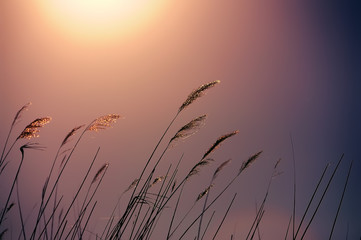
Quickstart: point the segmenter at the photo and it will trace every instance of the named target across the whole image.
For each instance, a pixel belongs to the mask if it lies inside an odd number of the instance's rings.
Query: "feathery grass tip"
[[[216,141],[208,150],[203,156],[202,159],[206,158],[207,156],[217,148],[219,147],[222,142],[228,138],[233,136],[238,133],[240,132],[237,130],[235,131],[234,131],[230,133],[223,135],[216,140]]]
[[[109,164],[110,163],[104,163],[100,169],[98,170],[93,179],[91,183],[92,184],[97,181],[100,175],[108,168]]]
[[[248,158],[248,160],[244,161],[241,166],[239,173],[239,174],[244,170],[250,166],[260,155],[263,151],[259,151],[259,152],[255,154]]]
[[[111,124],[116,122],[116,120],[120,118],[120,115],[114,114],[107,114],[109,115],[102,116],[96,119],[88,126],[86,130],[92,131],[96,131],[96,132],[100,130],[105,129],[111,126]]]
[[[26,111],[32,103],[30,102],[26,104],[16,113],[16,114],[13,121],[12,125],[14,126],[16,123],[21,117],[22,112]]]
[[[43,126],[51,121],[51,117],[42,117],[44,118],[39,118],[35,120],[25,127],[25,128],[22,132],[18,137],[17,139],[23,138],[30,139],[35,137],[39,137],[39,135],[37,133],[40,131],[39,128],[43,127]]]
[[[227,159],[229,160],[224,161],[215,171],[212,178],[213,180],[217,177],[219,172],[227,165],[231,162],[231,159]]]
[[[76,134],[76,133],[80,128],[84,126],[85,125],[80,125],[82,126],[78,126],[74,128],[67,134],[62,143],[61,146],[65,145],[69,140],[69,138]]]
[[[201,160],[195,165],[194,166],[190,171],[186,177],[187,180],[190,177],[199,173],[199,168],[208,164],[212,161],[213,161],[215,160],[209,158],[207,159],[203,159]]]
[[[205,91],[210,88],[221,82],[218,80],[217,80],[203,85],[202,85],[196,89],[191,92],[188,96],[187,98],[183,103],[179,109],[178,112],[180,112],[183,110],[197,99],[202,96],[204,95],[204,91]]]
[[[204,191],[199,194],[196,200],[196,203],[198,201],[206,195],[207,195],[209,191],[214,185],[215,184],[212,184],[208,186]]]
[[[182,139],[182,140],[187,138],[192,135],[196,133],[198,129],[199,128],[203,125],[206,118],[206,115],[202,115],[202,116],[196,118],[192,120],[177,131],[177,132],[171,139],[169,143]]]

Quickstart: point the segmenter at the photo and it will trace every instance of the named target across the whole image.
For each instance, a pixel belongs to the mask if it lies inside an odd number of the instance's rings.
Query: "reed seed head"
[[[85,125],[80,125],[82,126],[78,126],[72,129],[66,136],[63,141],[61,145],[61,147],[66,144],[69,140],[69,138],[76,134],[76,133],[80,128],[84,126]]]
[[[212,184],[208,186],[204,191],[199,194],[196,200],[196,203],[198,201],[206,195],[207,195],[209,191],[214,185],[215,184]]]
[[[26,111],[32,103],[30,102],[26,104],[16,113],[16,114],[13,121],[12,125],[14,126],[16,123],[21,117],[22,112]]]
[[[124,192],[124,193],[135,187],[136,185],[139,181],[139,179],[137,178],[134,180],[133,181],[129,186]]]
[[[235,131],[234,131],[230,133],[223,135],[216,140],[216,141],[208,150],[203,156],[202,159],[206,158],[207,156],[220,146],[220,144],[228,138],[229,138],[235,135],[240,132],[237,130]]]
[[[248,158],[249,159],[243,162],[239,172],[239,174],[244,170],[250,166],[260,155],[263,151],[259,151],[259,152],[255,154]]]
[[[25,127],[25,128],[22,132],[17,139],[23,138],[30,139],[34,137],[39,137],[39,135],[37,133],[40,131],[39,128],[43,127],[43,126],[51,121],[51,117],[42,117],[44,118],[39,118],[35,120]]]
[[[159,182],[163,181],[165,178],[165,176],[162,176],[158,177],[154,179],[152,184],[149,186],[151,187]]]
[[[215,160],[209,158],[207,159],[203,159],[198,162],[190,171],[186,177],[186,179],[187,179],[192,176],[198,174],[201,167],[207,165],[212,161],[213,161]]]
[[[114,114],[107,114],[109,115],[102,116],[96,119],[88,126],[86,130],[92,131],[96,131],[96,132],[100,130],[105,129],[111,126],[111,124],[116,122],[116,120],[120,118],[120,115]]]
[[[231,162],[231,159],[227,159],[229,160],[224,161],[215,171],[212,178],[213,178],[213,180],[217,177],[219,172],[227,165]]]
[[[203,96],[205,91],[210,88],[221,82],[218,80],[202,85],[196,89],[191,92],[188,96],[187,98],[183,103],[179,109],[178,112],[180,112],[183,110],[197,99],[202,96]]]
[[[100,175],[108,168],[109,164],[110,163],[104,163],[102,167],[98,170],[93,179],[91,183],[92,184],[97,181]]]
[[[206,115],[202,115],[202,116],[196,118],[192,120],[177,131],[173,138],[172,137],[169,143],[170,143],[174,142],[178,140],[183,140],[187,138],[196,133],[201,126],[204,125],[204,122],[206,118]]]

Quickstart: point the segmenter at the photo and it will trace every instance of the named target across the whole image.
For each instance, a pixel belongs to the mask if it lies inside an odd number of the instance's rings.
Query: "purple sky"
[[[219,191],[229,177],[235,174],[242,161],[255,152],[263,150],[263,155],[232,187],[215,208],[221,217],[234,192],[238,194],[220,237],[235,233],[237,237],[243,237],[255,212],[255,201],[260,203],[275,162],[281,157],[280,170],[284,173],[274,180],[264,219],[260,227],[265,239],[278,239],[285,232],[292,208],[292,187],[293,171],[290,133],[293,137],[297,174],[297,222],[325,165],[330,162],[332,169],[343,152],[346,156],[310,231],[309,239],[323,239],[327,237],[335,214],[349,163],[353,160],[354,165],[335,233],[335,240],[345,236],[349,225],[349,239],[360,238],[360,219],[361,183],[359,175],[361,164],[359,159],[361,110],[360,101],[360,21],[358,4],[339,1],[237,1],[188,1],[174,2],[154,1],[155,7],[144,8],[141,16],[119,20],[118,25],[81,25],[69,16],[54,15],[40,0],[33,4],[23,0],[13,1],[4,0],[0,4],[0,69],[1,149],[14,115],[19,108],[30,100],[33,104],[16,127],[16,134],[37,117],[52,116],[52,122],[44,127],[35,141],[47,147],[45,152],[29,152],[20,179],[22,198],[27,199],[24,208],[29,212],[39,198],[43,182],[57,148],[69,130],[76,126],[88,123],[99,116],[114,112],[123,116],[112,128],[103,132],[88,134],[80,145],[62,183],[62,191],[71,199],[75,186],[99,145],[101,149],[94,171],[106,161],[110,166],[98,196],[99,203],[95,216],[99,220],[91,225],[94,229],[101,228],[102,218],[110,212],[118,196],[139,173],[163,131],[189,93],[201,84],[219,79],[222,82],[182,113],[170,132],[168,139],[179,128],[193,118],[206,113],[208,117],[206,124],[199,132],[167,153],[165,162],[161,169],[165,171],[171,161],[175,162],[184,153],[183,167],[179,174],[184,174],[196,163],[211,144],[221,135],[237,129],[241,132],[225,143],[212,156],[216,161],[194,178],[185,193],[183,211],[187,211],[196,195],[206,187],[215,168],[223,161],[232,158],[232,167],[227,168],[214,191]],[[9,156],[14,159],[8,169],[15,171],[21,153],[15,148]],[[2,175],[0,189],[7,189],[12,177]]]

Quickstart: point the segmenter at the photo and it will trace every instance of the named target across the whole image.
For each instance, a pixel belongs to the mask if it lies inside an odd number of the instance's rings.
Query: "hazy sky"
[[[309,239],[324,239],[331,228],[349,163],[353,160],[354,166],[335,233],[335,239],[345,236],[349,225],[349,239],[356,239],[361,235],[360,216],[361,186],[359,174],[361,170],[359,154],[361,131],[360,79],[361,75],[360,20],[358,4],[339,1],[232,1],[168,1],[162,0],[134,1],[134,5],[120,1],[107,0],[97,6],[95,1],[84,6],[84,1],[4,0],[0,2],[0,107],[1,111],[0,148],[4,143],[9,127],[17,110],[27,102],[33,102],[15,130],[16,134],[37,117],[52,116],[52,122],[42,129],[36,141],[48,148],[43,152],[29,152],[20,180],[20,186],[27,201],[24,207],[30,211],[40,195],[42,184],[57,148],[69,130],[76,126],[89,123],[97,117],[110,113],[117,113],[123,117],[112,128],[100,133],[91,133],[86,136],[74,158],[62,186],[64,192],[71,197],[74,193],[73,185],[89,163],[98,146],[102,147],[95,169],[107,161],[111,164],[98,196],[99,201],[97,219],[107,216],[119,195],[139,173],[163,131],[189,93],[200,85],[215,80],[222,80],[219,84],[182,113],[172,129],[168,138],[180,127],[196,116],[208,114],[207,122],[199,132],[167,153],[163,171],[185,153],[181,174],[185,174],[220,135],[236,130],[240,133],[222,145],[212,156],[217,161],[196,176],[185,195],[191,200],[183,199],[185,212],[197,194],[205,188],[214,169],[223,161],[232,158],[232,165],[224,171],[224,180],[219,181],[218,191],[228,178],[236,173],[242,161],[259,150],[264,150],[263,156],[232,187],[216,207],[221,217],[234,191],[238,194],[221,235],[229,237],[230,232],[243,238],[255,213],[255,201],[260,203],[276,160],[282,158],[280,170],[284,173],[274,180],[264,220],[259,227],[265,239],[277,239],[285,233],[289,217],[292,213],[292,181],[293,177],[291,135],[293,139],[297,172],[297,213],[299,218],[326,163],[334,165],[344,152],[345,158],[323,206],[310,231]],[[21,153],[15,148],[10,156],[15,159],[9,169],[14,169]],[[10,179],[1,180],[0,187],[4,189]],[[95,229],[103,224],[100,220],[90,226]]]

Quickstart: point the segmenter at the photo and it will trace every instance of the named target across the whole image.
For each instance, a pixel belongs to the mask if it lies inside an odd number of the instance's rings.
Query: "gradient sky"
[[[62,187],[65,194],[74,195],[73,184],[100,145],[101,149],[96,169],[107,161],[110,167],[98,196],[100,203],[96,215],[99,220],[110,211],[118,196],[139,173],[161,134],[189,93],[202,84],[219,79],[221,83],[185,111],[176,122],[171,134],[194,117],[208,113],[207,123],[198,133],[170,151],[166,158],[177,159],[185,152],[183,175],[195,164],[211,144],[221,135],[237,129],[241,132],[226,143],[211,156],[217,161],[195,178],[186,195],[191,199],[207,185],[210,175],[222,161],[233,158],[232,166],[225,170],[219,189],[247,157],[260,150],[264,150],[263,155],[233,187],[217,206],[221,218],[225,206],[230,200],[233,192],[239,192],[220,237],[232,233],[242,238],[255,213],[255,201],[260,203],[275,162],[281,157],[280,170],[284,173],[274,180],[264,220],[259,227],[265,239],[277,239],[285,233],[292,206],[292,185],[293,171],[290,133],[293,139],[297,172],[297,213],[301,214],[326,163],[335,164],[343,152],[345,159],[310,232],[309,239],[324,239],[331,228],[349,163],[353,160],[354,166],[335,233],[335,239],[345,236],[349,225],[349,239],[355,239],[361,236],[361,183],[359,175],[361,168],[359,156],[361,130],[360,79],[361,75],[360,20],[358,4],[339,1],[214,1],[167,1],[163,0],[137,1],[132,5],[122,2],[112,5],[110,0],[103,5],[83,7],[80,1],[48,1],[2,0],[0,4],[0,69],[1,149],[15,112],[28,101],[33,103],[17,126],[16,133],[37,117],[49,116],[53,118],[50,124],[43,128],[35,141],[47,147],[46,152],[30,152],[19,182],[28,201],[24,207],[30,211],[39,197],[43,181],[57,148],[69,130],[78,125],[88,123],[99,116],[115,112],[124,117],[115,124],[113,128],[97,134],[89,134],[79,148]],[[10,156],[17,160],[21,154],[15,150]],[[90,226],[95,229],[103,224],[100,220]],[[0,188],[5,188],[8,182],[1,180]],[[184,209],[192,205],[188,202]]]

